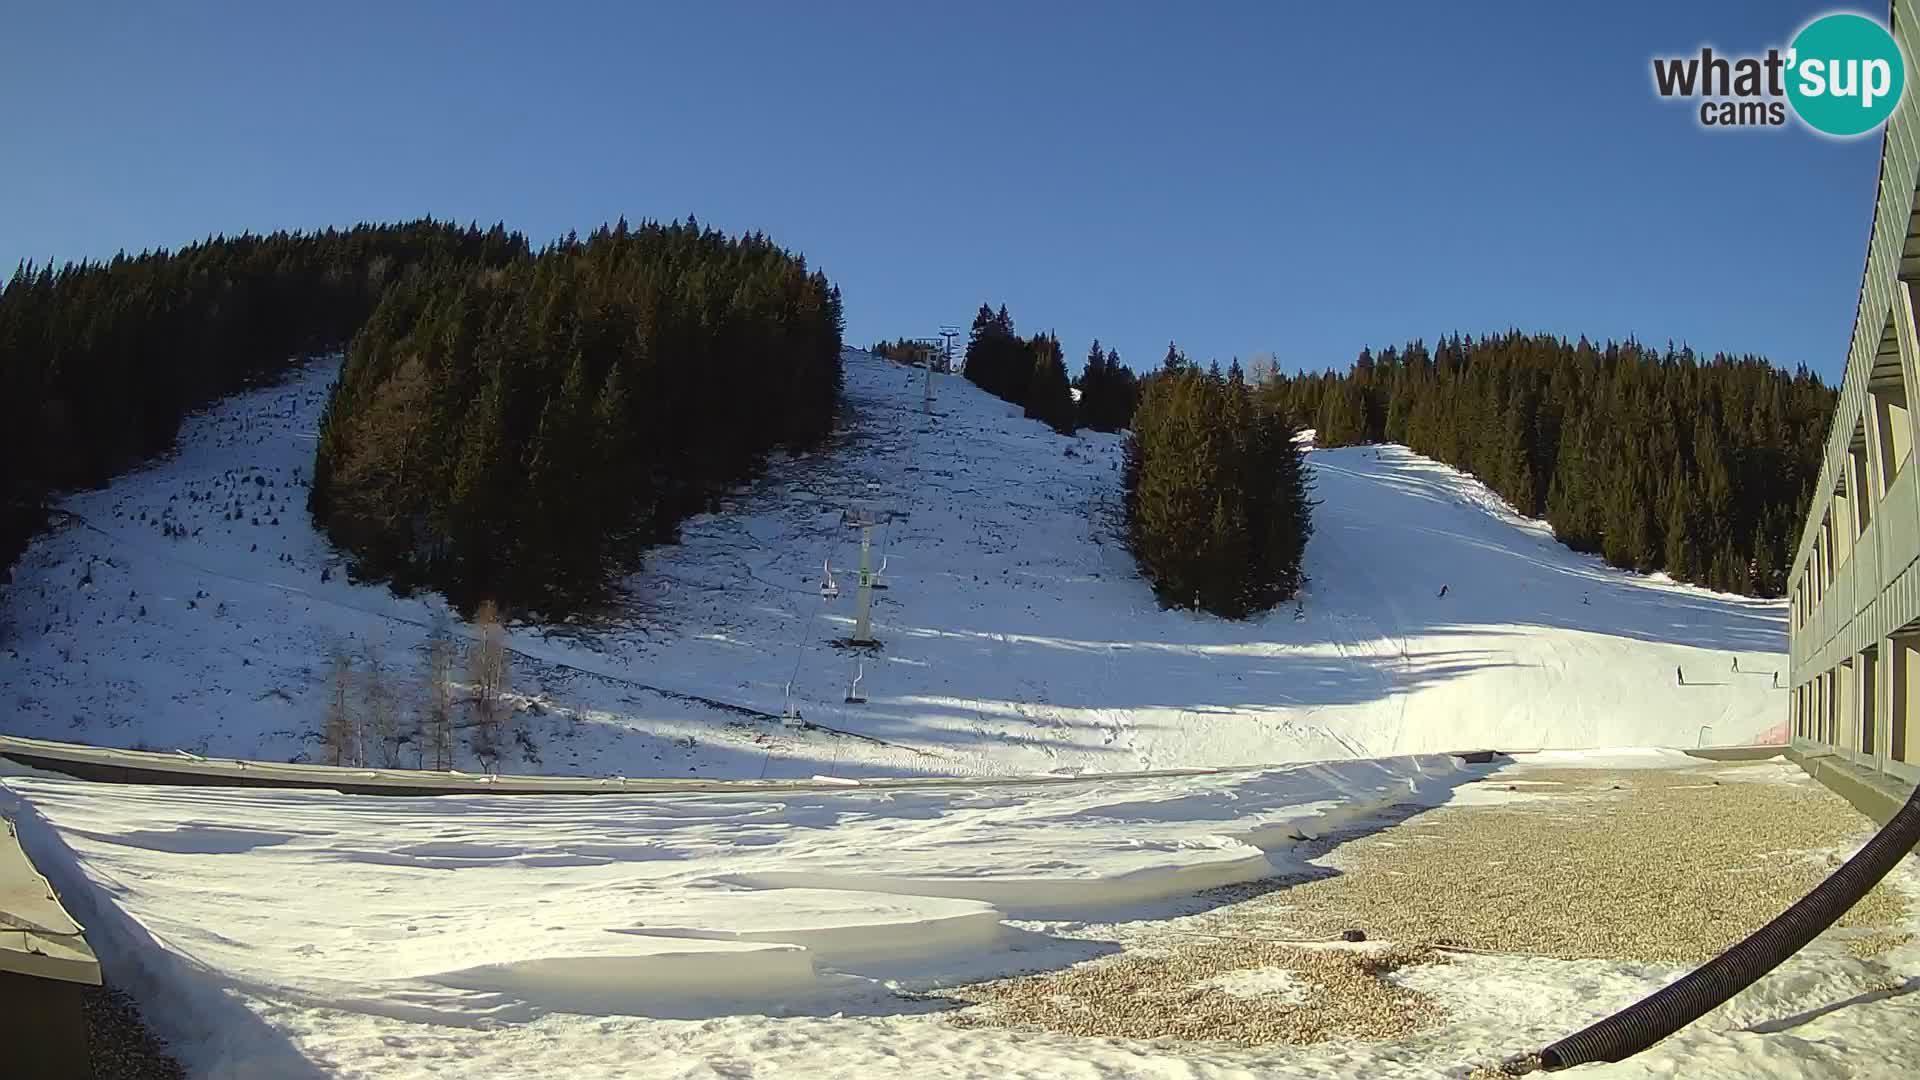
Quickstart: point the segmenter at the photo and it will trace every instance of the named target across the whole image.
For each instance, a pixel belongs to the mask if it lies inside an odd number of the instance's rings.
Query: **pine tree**
[[[1688,511],[1692,504],[1685,476],[1676,460],[1673,474],[1669,481],[1669,493],[1665,533],[1664,569],[1678,580],[1693,580],[1698,573],[1694,552],[1694,537]]]
[[[1110,432],[1124,430],[1131,422],[1139,392],[1138,381],[1133,372],[1124,366],[1117,351],[1109,349],[1101,356],[1099,344],[1096,340],[1090,351],[1082,381],[1082,393],[1079,412],[1081,425],[1101,431]]]
[[[1081,393],[1076,407],[1079,425],[1097,430],[1113,430],[1105,425],[1107,400],[1113,389],[1113,375],[1108,369],[1104,352],[1097,338],[1092,343],[1081,374],[1075,384]]]
[[[1004,304],[995,312],[984,304],[976,317],[965,358],[964,376],[982,389],[1014,404],[1025,406],[1032,379],[1033,354],[1029,344],[1015,335],[1013,322]]]
[[[1058,338],[1049,332],[1035,336],[1029,343],[1028,351],[1032,357],[1027,391],[1025,395],[1025,416],[1046,422],[1058,433],[1070,435],[1075,431],[1076,409]]]

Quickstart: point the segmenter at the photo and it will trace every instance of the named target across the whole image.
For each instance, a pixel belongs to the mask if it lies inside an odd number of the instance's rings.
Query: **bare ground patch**
[[[1709,959],[1757,929],[1820,883],[1842,859],[1835,853],[1865,839],[1872,826],[1843,800],[1811,781],[1747,783],[1716,770],[1525,770],[1528,791],[1553,790],[1562,797],[1497,805],[1442,808],[1341,845],[1323,860],[1337,874],[1280,888],[1247,887],[1247,900],[1212,913],[1227,921],[1290,937],[1325,938],[1356,927],[1376,938],[1489,952],[1690,964]],[[1883,884],[1840,920],[1842,928],[1879,929],[1893,925],[1905,911],[1905,899]]]
[[[979,984],[944,996],[989,1007],[984,1013],[970,1012],[955,1018],[965,1026],[1005,1023],[1036,1026],[1054,1032],[1091,1037],[1308,1044],[1336,1036],[1380,1040],[1406,1036],[1439,1017],[1438,1008],[1428,997],[1386,980],[1385,975],[1406,966],[1446,961],[1431,949],[1407,948],[1340,950],[1264,942],[1209,942],[1181,946],[1161,954],[1134,952],[1052,973]],[[1207,985],[1226,974],[1282,968],[1294,975],[1292,993],[1245,994]]]

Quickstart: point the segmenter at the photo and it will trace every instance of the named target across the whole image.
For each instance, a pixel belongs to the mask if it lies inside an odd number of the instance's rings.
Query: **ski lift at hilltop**
[[[870,583],[872,589],[879,590],[885,590],[890,587],[884,579],[888,561],[888,557],[884,552],[880,566],[871,576]]]
[[[831,600],[837,598],[839,594],[838,586],[831,572],[830,559],[823,560],[823,579],[820,586],[820,594],[824,600]]]

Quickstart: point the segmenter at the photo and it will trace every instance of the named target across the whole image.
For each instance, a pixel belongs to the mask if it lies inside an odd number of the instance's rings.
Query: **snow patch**
[[[1196,984],[1197,989],[1212,990],[1243,998],[1267,998],[1280,1005],[1298,1005],[1306,1000],[1309,987],[1292,970],[1275,967],[1266,967],[1232,972]]]

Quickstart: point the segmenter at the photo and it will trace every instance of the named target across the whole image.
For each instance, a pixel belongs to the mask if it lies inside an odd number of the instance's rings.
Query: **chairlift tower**
[[[944,371],[952,372],[952,351],[953,339],[958,333],[957,327],[943,326],[940,331],[940,335],[943,340],[942,363]],[[926,373],[923,406],[925,414],[932,415],[934,411],[934,395],[932,379],[934,365],[930,356]]]
[[[856,605],[856,627],[847,644],[857,647],[877,645],[878,641],[873,638],[871,628],[871,611],[874,580],[870,559],[873,528],[887,523],[891,516],[888,511],[866,508],[843,511],[842,524],[861,529],[861,554]]]
[[[949,325],[943,325],[938,334],[944,341],[944,357],[945,365],[944,370],[950,374],[953,370],[953,344],[960,331],[957,326]]]

